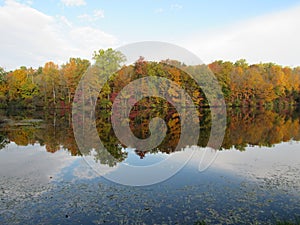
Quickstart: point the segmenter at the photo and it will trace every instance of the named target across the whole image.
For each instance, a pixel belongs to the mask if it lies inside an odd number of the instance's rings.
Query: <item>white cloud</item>
[[[182,44],[196,53],[204,62],[208,63],[217,59],[229,60],[234,61],[241,58],[247,59],[250,63],[267,62],[274,62],[280,64],[292,66],[300,65],[299,57],[300,53],[300,47],[299,43],[300,37],[300,6],[298,6],[287,10],[258,17],[247,21],[243,21],[233,26],[213,30],[209,33],[195,35],[191,38],[187,38]]]
[[[101,10],[94,10],[94,16],[97,18],[104,18],[104,11],[100,9]]]
[[[89,22],[94,19],[92,17],[92,16],[88,14],[82,14],[76,17],[79,19],[84,20]]]
[[[57,16],[57,17],[63,24],[64,25],[69,26],[67,27],[72,27],[73,26],[72,23],[73,22],[71,22],[64,16]]]
[[[62,16],[52,17],[44,14],[26,5],[11,0],[5,2],[4,6],[0,6],[0,26],[1,30],[5,31],[5,35],[0,35],[0,66],[8,70],[17,68],[23,65],[36,67],[45,65],[44,63],[51,60],[60,64],[68,60],[69,57],[80,57],[90,59],[94,50],[110,47],[117,43],[117,39],[112,35],[106,33],[98,29],[89,27],[75,27],[66,17]]]
[[[117,43],[117,38],[98,29],[86,26],[87,27],[80,27],[74,28],[70,31],[69,36],[70,34],[70,38],[69,40],[76,46],[80,47],[81,48],[77,48],[75,52],[77,52],[79,55],[83,48],[85,52],[89,52],[90,56],[91,56],[94,51],[104,47],[111,47],[116,45]]]
[[[82,14],[77,17],[82,20],[91,23],[89,22],[94,22],[100,19],[104,18],[104,11],[101,9],[98,10],[94,10],[92,14]]]
[[[163,8],[158,8],[153,11],[158,14],[160,13],[163,13],[164,12]]]
[[[25,4],[30,5],[34,4],[33,3],[33,1],[32,0],[29,0],[25,1]]]
[[[178,11],[182,9],[183,7],[182,5],[175,3],[177,4],[171,4],[166,10],[162,8],[156,8],[154,11],[154,13],[158,14],[166,12],[174,11]]]
[[[72,6],[81,6],[86,5],[86,4],[85,0],[61,0],[61,2],[65,5],[69,7]]]
[[[179,10],[183,8],[183,6],[179,4],[175,3],[177,4],[173,4],[169,7],[173,10]]]

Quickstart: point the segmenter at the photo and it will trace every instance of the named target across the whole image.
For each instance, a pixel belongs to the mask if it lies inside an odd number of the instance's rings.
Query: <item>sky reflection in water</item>
[[[236,149],[218,151],[216,158],[207,170],[199,173],[198,168],[203,148],[198,147],[195,155],[184,168],[168,180],[158,184],[144,187],[131,187],[115,184],[105,179],[93,171],[81,156],[73,154],[62,145],[53,153],[49,153],[49,147],[40,145],[37,141],[33,144],[19,145],[12,141],[0,150],[0,184],[1,192],[0,221],[6,223],[47,223],[71,223],[75,224],[86,223],[130,223],[134,222],[157,223],[193,223],[199,220],[204,220],[209,223],[267,223],[274,222],[274,218],[279,219],[292,219],[300,214],[300,150],[300,144],[296,141],[281,142],[270,147],[246,146],[242,152]],[[126,158],[112,167],[106,164],[101,164],[101,171],[105,174],[121,169],[120,165],[125,163],[135,166],[147,166],[161,161],[171,155],[164,152],[148,153],[142,157],[136,153],[134,149],[122,148],[121,150],[128,153]],[[10,139],[14,138],[13,132],[29,129],[33,127],[11,126],[2,127],[2,133],[7,134]],[[35,128],[48,125],[44,122]],[[184,149],[188,152],[189,148]]]

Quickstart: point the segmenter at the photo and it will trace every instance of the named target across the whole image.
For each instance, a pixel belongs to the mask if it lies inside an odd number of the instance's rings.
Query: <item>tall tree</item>
[[[50,61],[45,64],[42,71],[42,77],[43,75],[42,83],[44,91],[45,104],[48,105],[50,98],[51,100],[51,102],[55,108],[57,101],[57,96],[58,88],[60,80],[59,71],[58,65]]]
[[[90,65],[90,63],[88,60],[79,58],[70,58],[68,62],[62,66],[62,71],[65,87],[67,94],[67,103],[70,105],[73,100],[76,89],[79,82],[79,81]]]
[[[114,77],[114,73],[118,71],[121,67],[121,65],[126,59],[124,55],[119,51],[116,51],[111,48],[110,48],[106,50],[100,49],[98,52],[94,52],[94,54],[93,58],[95,61],[95,65],[92,69],[94,70],[95,76],[96,79],[90,82],[94,82],[94,84],[90,84],[88,88],[89,91],[92,97],[95,93],[98,93],[97,87],[99,87],[99,82],[101,82],[106,79],[108,79]],[[103,100],[103,107],[106,107],[106,105],[110,104],[109,98],[110,100],[111,89],[108,82],[106,82],[102,88],[102,90],[100,93],[99,98]],[[91,99],[91,104],[96,104],[96,102]]]

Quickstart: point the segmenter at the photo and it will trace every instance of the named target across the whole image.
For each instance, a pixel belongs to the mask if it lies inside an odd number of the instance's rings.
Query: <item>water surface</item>
[[[199,163],[208,140],[210,129],[209,112],[204,111],[199,115],[201,131],[198,146],[186,147],[180,151],[184,154],[196,148],[196,153],[185,167],[168,180],[158,184],[141,187],[126,186],[114,183],[102,177],[89,166],[85,159],[93,150],[92,159],[98,164],[102,174],[108,174],[121,168],[122,164],[137,166],[146,166],[156,164],[177,153],[174,148],[178,142],[178,131],[181,127],[172,122],[177,117],[168,117],[168,113],[160,115],[169,123],[167,136],[158,148],[152,151],[145,152],[123,146],[114,135],[109,119],[111,115],[105,111],[100,112],[97,121],[97,129],[102,141],[114,157],[103,155],[99,149],[93,149],[93,140],[91,140],[85,152],[80,152],[75,141],[72,126],[71,113],[62,110],[45,113],[41,111],[20,111],[16,113],[1,111],[0,144],[0,223],[5,224],[141,224],[192,224],[198,221],[205,221],[209,224],[247,224],[251,223],[272,224],[277,220],[293,220],[300,215],[300,143],[300,133],[299,112],[290,110],[277,112],[273,111],[241,110],[228,112],[227,127],[222,149],[210,153],[217,156],[212,164],[204,160],[202,164],[208,163],[209,168],[199,173]],[[136,136],[143,138],[150,134],[147,125],[149,117],[140,110],[131,122],[131,129]],[[155,117],[159,112],[150,112],[150,117]]]

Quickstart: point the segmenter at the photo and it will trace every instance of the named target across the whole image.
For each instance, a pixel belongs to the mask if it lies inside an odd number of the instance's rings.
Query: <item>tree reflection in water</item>
[[[111,122],[111,110],[96,110],[96,125],[99,136],[95,139],[91,134],[89,142],[85,146],[86,151],[80,153],[73,134],[71,112],[63,110],[50,111],[46,113],[43,111],[19,111],[16,113],[5,111],[1,111],[0,120],[0,148],[2,149],[11,142],[15,142],[18,145],[24,146],[38,143],[46,148],[48,152],[54,153],[62,148],[70,152],[71,155],[88,155],[94,149],[94,158],[97,162],[111,166],[115,166],[118,162],[124,161],[127,157],[127,153],[124,149],[124,147],[115,136]],[[275,144],[292,140],[300,141],[299,111],[293,110],[285,110],[276,112],[269,110],[252,110],[248,108],[238,108],[240,109],[228,110],[227,127],[224,139],[221,150],[225,150],[234,148],[241,151],[245,150],[245,146],[265,146],[270,147]],[[159,117],[163,119],[166,123],[168,130],[165,138],[158,147],[150,151],[146,152],[136,148],[135,152],[141,159],[145,158],[149,154],[160,152],[171,154],[175,151],[180,135],[180,117],[174,108],[166,103],[160,102],[165,107],[143,107],[147,101],[147,105],[152,105],[152,101],[163,101],[156,99],[155,100],[151,99],[144,99],[142,103],[135,106],[131,111],[129,121],[130,127],[135,136],[142,139],[150,136],[149,123],[152,118]],[[205,147],[210,136],[211,120],[209,109],[199,109],[200,129],[200,133],[198,145],[201,147]],[[99,137],[107,150],[101,149],[95,149]],[[86,120],[91,119],[87,115]]]

